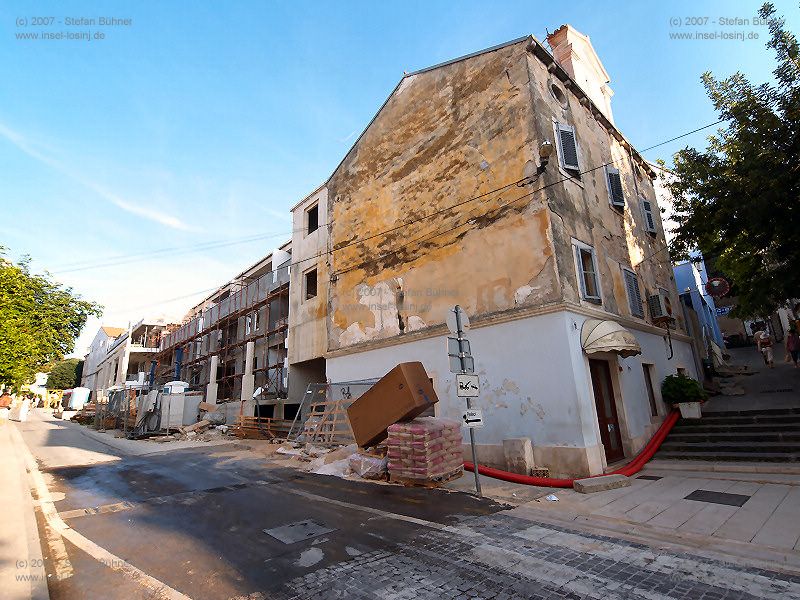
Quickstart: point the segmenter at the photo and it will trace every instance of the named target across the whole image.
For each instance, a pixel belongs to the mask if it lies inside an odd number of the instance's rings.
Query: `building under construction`
[[[299,405],[287,402],[288,384],[287,341],[289,302],[289,284],[290,242],[281,247],[235,277],[189,311],[182,324],[163,336],[158,357],[157,382],[162,383],[173,380],[187,381],[192,388],[203,391],[208,403],[234,403],[229,411],[247,415],[290,419],[295,416]]]

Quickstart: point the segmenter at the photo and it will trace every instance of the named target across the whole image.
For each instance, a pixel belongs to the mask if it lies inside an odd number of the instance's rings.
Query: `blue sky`
[[[739,69],[756,81],[770,79],[773,61],[764,26],[670,26],[670,20],[697,17],[753,18],[760,2],[603,2],[247,2],[186,2],[4,2],[0,7],[0,54],[5,74],[0,80],[0,244],[9,247],[12,259],[30,253],[35,270],[48,270],[82,295],[106,305],[105,324],[123,326],[144,316],[178,317],[204,294],[167,303],[163,301],[218,285],[290,237],[289,208],[327,178],[403,74],[527,34],[544,40],[545,32],[567,22],[588,35],[610,75],[616,124],[639,149],[717,120],[699,79],[706,69],[722,77]],[[67,266],[164,248],[256,237],[260,239],[217,249],[166,255],[117,267],[67,272]],[[131,26],[103,27],[31,26],[31,17],[51,17],[57,22],[66,18],[130,17]],[[673,40],[669,33],[698,30],[758,32],[759,40]],[[19,32],[102,30],[104,40],[19,40]],[[647,153],[649,159],[668,158],[685,144],[704,145],[705,132]],[[792,30],[800,32],[800,8],[796,1],[775,3]],[[92,319],[77,348],[82,352],[99,324]],[[19,18],[28,19],[28,27],[16,25]]]

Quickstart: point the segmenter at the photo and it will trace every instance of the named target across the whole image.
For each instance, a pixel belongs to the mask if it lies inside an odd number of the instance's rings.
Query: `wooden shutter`
[[[643,318],[644,316],[643,304],[638,282],[638,279],[635,273],[626,269],[623,269],[624,276],[629,302],[630,311],[632,315]]]
[[[557,124],[559,145],[559,158],[561,165],[564,169],[579,170],[577,146],[575,132],[574,128],[568,125],[559,124]]]
[[[655,222],[652,210],[652,204],[648,201],[642,198],[642,208],[645,221],[645,227],[647,231],[651,233],[655,233],[656,229]]]
[[[606,173],[609,196],[611,205],[618,208],[624,208],[625,200],[619,170],[610,166],[606,166]]]

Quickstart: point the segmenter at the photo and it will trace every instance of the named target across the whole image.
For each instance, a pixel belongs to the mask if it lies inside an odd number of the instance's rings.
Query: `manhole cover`
[[[306,520],[270,529],[264,529],[263,532],[286,544],[291,544],[309,539],[335,531],[336,529],[330,528],[310,520]]]
[[[746,495],[728,493],[705,490],[696,490],[683,499],[740,507],[744,505],[746,501],[750,499],[750,496]]]

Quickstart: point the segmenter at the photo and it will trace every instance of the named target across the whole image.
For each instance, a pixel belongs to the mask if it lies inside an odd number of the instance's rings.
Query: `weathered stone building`
[[[448,309],[459,303],[470,315],[472,345],[482,390],[476,405],[484,410],[486,425],[478,434],[482,462],[504,466],[503,439],[531,438],[537,464],[549,467],[555,476],[601,473],[606,464],[637,452],[667,413],[658,393],[662,377],[681,369],[695,375],[695,364],[681,318],[673,319],[669,337],[662,317],[678,301],[651,179],[654,172],[613,124],[608,77],[588,38],[566,25],[549,36],[553,54],[531,36],[404,76],[327,182],[293,209],[295,233],[290,293],[289,354],[290,369],[305,381],[349,381],[381,376],[401,361],[422,360],[440,396],[439,415],[459,418],[464,407],[456,392],[446,353],[444,320]],[[605,340],[593,341],[592,331],[611,331]]]

